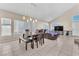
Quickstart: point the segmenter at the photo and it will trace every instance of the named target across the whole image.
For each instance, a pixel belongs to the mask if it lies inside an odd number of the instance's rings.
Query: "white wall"
[[[64,26],[64,30],[67,30],[72,31],[72,16],[76,15],[77,13],[79,16],[79,4],[78,4],[66,12],[56,19],[51,22],[51,30],[54,23],[55,25],[56,21],[59,25],[63,25]],[[79,25],[78,24],[78,26],[79,26]]]
[[[49,26],[48,23],[42,22],[37,22],[36,24],[36,28],[39,29],[47,29],[48,28],[49,30]]]

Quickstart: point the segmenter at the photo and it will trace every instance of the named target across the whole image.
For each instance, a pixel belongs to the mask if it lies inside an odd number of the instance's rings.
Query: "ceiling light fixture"
[[[25,20],[26,18],[25,14],[26,16],[26,6],[25,4],[24,15],[22,19]]]
[[[30,18],[30,21],[32,21],[32,18]]]
[[[28,18],[27,21],[28,22],[29,22]]]
[[[34,19],[33,22],[34,23],[35,23]]]
[[[25,20],[26,18],[24,15],[22,19]]]
[[[35,22],[37,22],[37,19],[35,19]]]

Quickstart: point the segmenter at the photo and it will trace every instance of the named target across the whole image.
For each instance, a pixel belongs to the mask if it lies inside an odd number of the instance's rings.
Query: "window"
[[[49,28],[47,24],[44,24],[43,27],[44,29],[48,29],[49,31]]]
[[[24,32],[27,27],[27,23],[24,21],[18,20],[14,20],[14,34],[20,34]]]
[[[11,19],[7,18],[1,18],[1,36],[4,36],[11,35]]]
[[[77,16],[73,16],[72,21],[72,35],[75,36],[79,36],[79,15],[75,15]]]

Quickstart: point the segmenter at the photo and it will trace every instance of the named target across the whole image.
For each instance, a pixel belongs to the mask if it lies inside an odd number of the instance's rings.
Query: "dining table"
[[[39,35],[42,35],[39,33],[33,33],[27,37],[30,37],[32,39],[28,39],[31,41],[31,48],[33,49],[34,48],[34,44],[35,42],[37,49],[38,47],[39,39]],[[26,44],[25,47],[27,51],[27,42],[26,42],[27,40],[21,37],[19,39],[19,43],[21,43],[21,41],[24,41]],[[44,42],[44,37],[43,39],[43,44]],[[41,44],[42,46],[42,42],[41,40]],[[24,34],[23,33],[23,35],[24,35]]]

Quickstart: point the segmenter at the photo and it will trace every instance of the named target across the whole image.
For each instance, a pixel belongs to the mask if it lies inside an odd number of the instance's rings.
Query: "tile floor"
[[[0,56],[78,56],[79,54],[79,49],[78,45],[74,43],[74,41],[75,37],[65,36],[59,36],[57,40],[53,40],[45,39],[45,43],[42,47],[40,44],[38,48],[36,48],[36,45],[34,49],[31,49],[30,44],[28,44],[28,50],[26,51],[24,47],[25,47],[25,43],[23,41],[20,45],[18,41],[19,40],[15,40],[3,43],[0,43]]]

